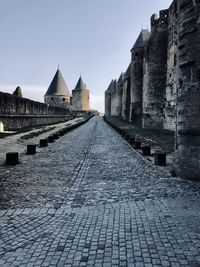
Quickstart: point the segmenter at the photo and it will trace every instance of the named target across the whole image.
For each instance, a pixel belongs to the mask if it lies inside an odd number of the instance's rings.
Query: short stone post
[[[28,145],[27,146],[27,154],[30,155],[36,154],[36,145],[34,144],[30,144]]]
[[[154,154],[154,164],[158,166],[166,166],[166,153],[159,151],[161,152],[157,151],[159,152],[156,151]]]
[[[135,137],[130,137],[129,141],[130,145],[132,145],[133,146],[135,142]]]
[[[130,137],[130,135],[128,134],[125,135],[125,140],[128,141],[129,141]]]
[[[55,142],[54,141],[54,137],[55,136],[51,135],[48,137],[48,142],[51,143]]]
[[[47,147],[48,145],[48,140],[46,139],[40,139],[40,147]]]
[[[150,145],[145,144],[143,145],[142,146],[142,155],[145,156],[150,156],[151,154],[151,149]]]
[[[55,133],[53,134],[54,140],[60,139],[59,138],[59,137],[57,133]]]
[[[17,165],[19,162],[19,158],[18,154],[19,156],[18,152],[10,152],[6,153],[6,164],[9,165]]]
[[[134,144],[134,148],[137,149],[141,149],[141,141],[137,140],[135,140]]]

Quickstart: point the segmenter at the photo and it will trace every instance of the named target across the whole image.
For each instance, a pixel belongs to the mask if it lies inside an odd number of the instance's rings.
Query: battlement
[[[157,14],[156,13],[151,16],[151,31],[154,31],[159,28],[166,28],[168,24],[169,12],[169,10],[167,9],[165,10],[161,10],[159,13],[159,15]]]

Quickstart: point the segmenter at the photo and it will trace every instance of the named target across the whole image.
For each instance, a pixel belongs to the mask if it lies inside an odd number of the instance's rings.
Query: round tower
[[[72,109],[75,111],[89,111],[89,91],[86,86],[86,85],[83,81],[82,77],[80,75],[80,77],[74,90],[72,90]]]
[[[200,1],[184,0],[178,0],[178,40],[177,63],[178,78],[177,87],[177,111],[176,134],[175,161],[175,172],[182,177],[192,179],[200,180],[200,102],[200,29]]]
[[[168,33],[168,10],[161,10],[158,18],[156,14],[152,15],[151,20],[151,36],[147,42],[145,46],[144,68],[143,91],[143,128],[154,129],[162,129],[164,122],[165,93],[166,87],[167,65],[167,55]]]
[[[64,108],[69,108],[70,104],[70,93],[62,74],[60,70],[58,69],[47,91],[44,96],[44,102],[49,105],[54,106],[56,106]]]
[[[116,86],[116,80],[112,80],[107,89],[105,92],[105,115],[107,116],[111,116],[111,96],[113,91],[114,93]]]
[[[132,57],[131,64],[131,97],[130,112],[130,116],[129,120],[135,122],[139,123],[141,122],[142,112],[142,105],[143,85],[143,63],[144,49],[145,41],[149,39],[150,34],[148,30],[142,30],[132,49],[131,50]]]

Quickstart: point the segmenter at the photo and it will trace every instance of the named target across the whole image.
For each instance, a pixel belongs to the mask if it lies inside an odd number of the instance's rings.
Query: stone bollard
[[[145,156],[150,156],[151,154],[151,149],[150,145],[148,145],[144,144],[146,145],[142,145],[142,155]]]
[[[154,164],[158,166],[166,166],[166,153],[162,152],[155,152],[154,155]]]
[[[55,142],[54,141],[54,137],[55,136],[51,135],[48,137],[48,142],[51,143]]]
[[[3,122],[0,121],[0,132],[4,132],[4,127]]]
[[[130,137],[129,141],[130,145],[132,145],[133,146],[135,142],[135,137]]]
[[[9,165],[17,165],[19,163],[18,154],[19,156],[18,152],[9,152],[7,153],[6,154],[6,164]]]
[[[125,140],[128,141],[129,141],[130,137],[130,135],[128,134],[125,135]]]
[[[27,154],[30,155],[36,154],[36,145],[34,144],[30,144],[28,145],[27,146]]]
[[[54,140],[60,139],[59,138],[59,137],[57,133],[55,133],[53,134]]]
[[[135,140],[134,144],[134,148],[137,149],[141,149],[141,141],[137,140]]]
[[[40,139],[40,147],[47,147],[48,145],[48,140],[46,139]]]
[[[65,133],[64,130],[60,130],[62,131],[59,131],[59,135],[62,136],[64,136]]]

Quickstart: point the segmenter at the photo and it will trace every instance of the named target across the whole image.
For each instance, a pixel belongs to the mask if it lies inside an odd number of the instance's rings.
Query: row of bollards
[[[41,139],[40,138],[39,147],[47,147],[48,145],[48,143],[52,143],[56,140],[63,136],[69,132],[73,130],[87,122],[89,119],[93,117],[94,116],[90,116],[90,117],[83,121],[79,121],[78,123],[73,125],[69,125],[53,134],[48,136],[47,138]],[[6,154],[6,165],[17,165],[19,162],[19,153],[17,152],[9,152],[7,153]],[[27,155],[33,155],[37,153],[37,149],[36,151],[37,145],[35,144],[28,144],[27,147]]]
[[[166,153],[161,150],[162,149],[157,150],[156,149],[152,155],[151,151],[151,147],[150,145],[146,143],[142,143],[140,136],[132,135],[131,134],[114,125],[105,119],[105,116],[104,119],[118,134],[122,136],[122,138],[128,142],[133,148],[137,150],[141,150],[141,154],[144,156],[148,157],[149,156],[154,156],[154,164],[158,166],[166,166]]]

